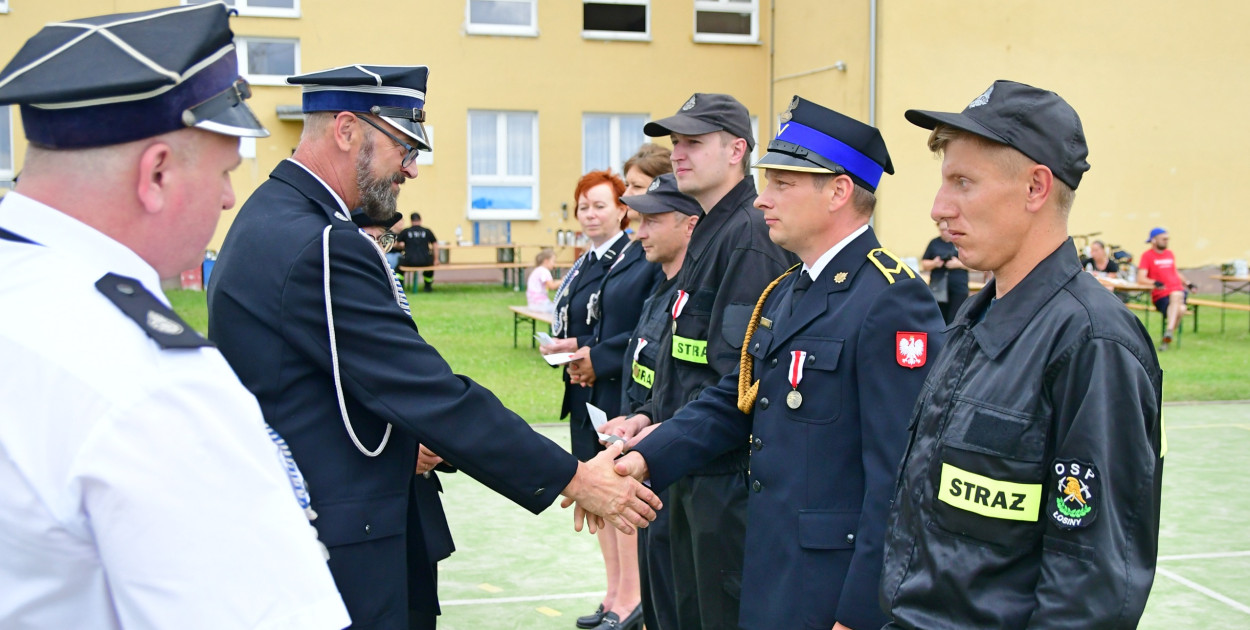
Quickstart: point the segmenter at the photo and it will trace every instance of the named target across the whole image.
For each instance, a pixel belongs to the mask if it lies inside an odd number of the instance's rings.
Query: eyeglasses
[[[357,116],[358,118],[376,129],[405,149],[406,153],[401,162],[401,168],[406,168],[411,165],[420,152],[418,148],[402,140],[368,118],[363,116]]]
[[[388,231],[376,237],[372,237],[379,247],[384,253],[388,253],[393,247],[397,240],[397,234]]]

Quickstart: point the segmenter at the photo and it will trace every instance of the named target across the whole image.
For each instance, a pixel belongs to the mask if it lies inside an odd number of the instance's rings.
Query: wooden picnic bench
[[[539,321],[544,322],[550,325],[553,320],[553,313],[545,311],[533,310],[524,306],[508,306],[509,310],[512,311],[514,319],[514,348],[518,347],[518,331],[519,327],[523,321],[528,320],[531,325],[531,348],[536,347],[536,341],[534,338],[537,332],[536,325]]]
[[[506,263],[450,263],[426,266],[399,266],[398,270],[403,273],[404,285],[415,292],[416,273],[427,271],[439,271],[476,270],[495,269],[503,271],[503,286],[510,287],[518,291],[522,289],[524,271],[531,265],[523,262],[508,262]]]

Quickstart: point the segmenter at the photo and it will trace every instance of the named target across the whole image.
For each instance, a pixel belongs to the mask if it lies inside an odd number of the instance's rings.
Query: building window
[[[11,188],[15,175],[13,132],[12,106],[0,106],[0,189]]]
[[[695,12],[695,27],[694,38],[696,42],[713,43],[758,43],[758,19],[759,9],[758,0],[696,0],[694,4]]]
[[[617,39],[645,41],[650,40],[649,22],[650,18],[650,0],[584,0],[583,5],[583,37],[589,39]]]
[[[472,34],[526,36],[537,36],[537,0],[466,0],[466,32]]]
[[[647,115],[583,114],[583,174],[592,170],[611,169],[614,173],[622,174],[622,164],[637,151],[641,145],[650,140],[643,133],[643,127],[648,120]]]
[[[8,0],[0,0],[0,13],[8,13],[9,11]]]
[[[538,219],[538,125],[537,112],[470,111],[468,123],[469,164],[468,191],[468,219],[475,220]]]
[[[236,37],[236,42],[240,72],[250,83],[261,85],[287,85],[286,78],[290,76],[300,74],[299,51],[299,40],[252,37]]]
[[[224,0],[226,5],[237,10],[239,16],[300,18],[300,0]],[[218,0],[182,0],[182,4],[187,5],[214,2]]]

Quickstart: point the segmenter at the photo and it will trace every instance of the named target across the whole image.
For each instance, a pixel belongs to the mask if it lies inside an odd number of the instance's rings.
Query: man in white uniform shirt
[[[238,165],[238,137],[268,135],[246,105],[225,7],[217,3],[69,21],[44,27],[0,73],[0,104],[19,104],[29,146],[19,184],[0,201],[0,506],[0,629],[214,628],[342,628],[350,623],[314,531],[302,478],[280,439],[265,426],[260,409],[215,348],[170,311],[159,281],[198,264],[221,212],[235,204],[228,173]]]

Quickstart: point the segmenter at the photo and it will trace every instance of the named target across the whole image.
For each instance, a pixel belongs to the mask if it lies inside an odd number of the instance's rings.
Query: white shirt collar
[[[9,191],[0,201],[0,226],[12,232],[37,243],[56,253],[58,258],[89,269],[99,269],[102,275],[109,272],[136,279],[150,292],[168,305],[168,301],[161,290],[159,274],[150,264],[129,248],[92,227],[50,206],[14,191]]]
[[[323,186],[330,194],[339,205],[344,214],[343,220],[350,220],[350,210],[342,199],[325,181],[303,164],[293,158],[286,159],[304,170]]]
[[[605,242],[601,245],[592,250],[596,256],[596,260],[601,260],[606,253],[621,237],[625,236],[625,232],[619,232],[617,236]]]
[[[805,264],[802,269],[809,273],[813,281],[817,279],[819,275],[832,259],[847,245],[860,235],[867,231],[869,226],[866,224],[856,230],[839,242],[817,259],[810,268]]]

